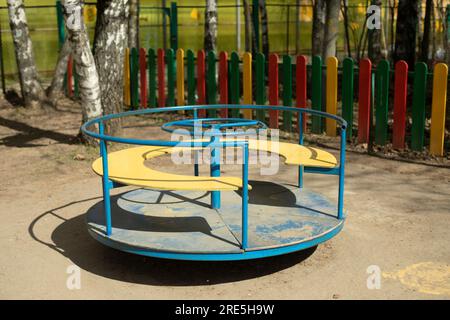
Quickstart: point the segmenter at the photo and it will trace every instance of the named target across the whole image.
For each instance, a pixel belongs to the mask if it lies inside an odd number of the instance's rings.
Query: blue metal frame
[[[261,258],[301,250],[312,246],[329,239],[339,232],[342,227],[344,221],[336,228],[320,237],[294,245],[278,248],[250,251],[245,251],[248,247],[248,169],[249,153],[247,141],[220,141],[218,134],[221,128],[256,125],[260,125],[263,130],[267,127],[263,122],[244,119],[225,119],[217,118],[197,119],[198,109],[245,109],[290,111],[299,113],[299,144],[303,146],[303,118],[305,113],[336,120],[340,125],[341,129],[340,142],[340,156],[339,166],[332,168],[319,168],[299,166],[298,177],[298,187],[303,188],[303,173],[331,174],[339,176],[338,202],[337,219],[344,220],[343,214],[346,134],[347,123],[343,118],[317,110],[279,106],[235,105],[198,105],[196,106],[184,106],[144,109],[103,116],[89,121],[82,125],[81,130],[84,134],[100,140],[100,154],[102,158],[103,173],[102,180],[106,229],[106,238],[90,232],[98,241],[125,251],[148,256],[165,258],[195,260],[235,260]],[[202,148],[211,148],[211,157],[210,174],[214,177],[220,176],[220,147],[243,147],[242,184],[242,253],[234,254],[186,254],[150,251],[133,248],[125,248],[107,237],[112,233],[110,194],[110,189],[121,185],[109,181],[107,141],[128,144],[154,146]],[[180,121],[173,121],[162,126],[163,130],[173,132],[173,126],[195,127],[199,120],[207,122],[202,124],[202,128],[213,128],[210,141],[196,141],[188,142],[153,140],[133,139],[110,136],[104,133],[104,123],[108,120],[138,115],[165,112],[186,111],[192,110],[194,118]],[[220,208],[220,191],[211,191],[211,208]],[[195,152],[194,174],[198,177],[198,151]],[[98,124],[98,133],[87,129]],[[212,121],[225,121],[227,123],[207,124]]]

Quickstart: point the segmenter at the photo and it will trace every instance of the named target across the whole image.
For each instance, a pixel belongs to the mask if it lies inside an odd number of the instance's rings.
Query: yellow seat
[[[124,184],[144,187],[162,190],[187,190],[210,191],[227,191],[242,189],[242,179],[237,177],[210,177],[172,174],[155,170],[144,165],[144,161],[148,159],[179,151],[183,148],[175,147],[142,146],[118,151],[108,154],[109,179]],[[289,165],[300,165],[313,167],[334,168],[337,164],[336,158],[331,154],[325,151],[318,149],[285,142],[274,142],[263,140],[248,139],[249,145],[249,149],[266,151],[278,154],[285,158],[285,163]],[[103,175],[102,164],[102,158],[98,158],[92,165],[93,170],[99,175]],[[224,141],[231,141],[234,139],[228,138]]]
[[[144,161],[148,159],[164,155],[175,151],[180,148],[149,146],[143,146],[118,151],[108,154],[108,159],[109,179],[124,184],[144,187],[162,190],[187,190],[210,191],[226,191],[237,190],[242,187],[242,179],[235,177],[206,177],[182,175],[168,173],[155,170],[145,166]],[[103,175],[102,162],[102,158],[97,158],[92,165],[93,171],[100,175]]]

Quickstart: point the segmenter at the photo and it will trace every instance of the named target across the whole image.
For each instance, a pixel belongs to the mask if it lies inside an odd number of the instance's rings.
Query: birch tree
[[[50,100],[54,103],[57,98],[61,95],[64,89],[64,81],[67,68],[68,61],[70,57],[71,50],[71,46],[70,42],[66,39],[60,51],[52,82],[47,91],[47,94]]]
[[[11,31],[13,39],[21,89],[22,96],[25,106],[32,106],[45,98],[45,94],[39,80],[34,57],[32,43],[30,38],[27,20],[24,7],[23,0],[7,0],[8,11]]]
[[[118,113],[122,111],[123,93],[123,71],[125,48],[128,40],[127,27],[129,11],[128,0],[97,0],[97,18],[95,32],[94,50],[95,54],[94,57],[100,81],[101,99],[104,114]],[[119,133],[120,129],[120,121],[116,120],[107,122],[106,132],[113,135]]]
[[[217,4],[216,0],[206,0],[205,18],[204,41],[204,47],[205,51],[215,51],[216,47],[217,31],[217,21],[218,17],[217,12]]]
[[[82,121],[84,122],[102,114],[101,98],[100,93],[99,79],[92,52],[90,48],[89,39],[86,30],[82,13],[82,5],[80,0],[62,0],[65,23],[67,32],[67,41],[69,41],[79,80],[79,94],[81,99],[82,115]]]
[[[139,0],[129,0],[129,6],[128,29],[128,35],[129,33],[128,42],[128,47],[131,48],[139,48]]]
[[[313,6],[313,14],[312,37],[312,57],[317,55],[321,56],[323,51],[324,40],[325,20],[326,13],[325,6],[325,0],[315,0]]]
[[[326,0],[326,18],[324,35],[323,52],[323,58],[326,59],[327,57],[336,56],[336,45],[338,34],[339,21],[340,5],[340,0]]]

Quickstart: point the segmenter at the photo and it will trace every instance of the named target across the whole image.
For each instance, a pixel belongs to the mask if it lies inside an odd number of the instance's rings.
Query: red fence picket
[[[73,95],[73,82],[72,78],[73,74],[73,59],[71,55],[70,55],[68,60],[67,71],[67,93],[68,97],[72,97]]]
[[[296,107],[301,108],[307,108],[307,57],[303,55],[299,55],[296,59]],[[303,130],[307,129],[306,128],[307,115],[305,112],[303,115]],[[297,116],[297,122],[298,130],[300,130],[299,116]]]
[[[219,80],[220,100],[219,98],[220,104],[228,104],[228,57],[227,52],[222,51],[219,55]],[[223,108],[225,109],[220,109],[220,117],[225,118],[229,117],[228,116],[228,109]]]
[[[158,49],[157,55],[158,83],[158,106],[160,107],[164,107],[165,105],[165,64],[164,60],[165,54],[164,49]]]
[[[205,51],[203,50],[199,50],[197,56],[197,87],[198,99],[197,104],[202,105],[206,104],[206,92],[205,79],[206,75],[205,68]],[[198,115],[201,119],[202,118],[206,117],[206,109],[202,109],[198,111]]]
[[[146,52],[144,48],[141,48],[139,52],[140,77],[140,104],[141,108],[146,108],[147,106],[147,74],[146,69],[147,65],[146,60]]]
[[[370,59],[361,59],[359,67],[359,93],[358,126],[358,143],[367,143],[369,139],[370,118],[371,96],[371,69],[372,65]]]
[[[269,54],[269,77],[268,81],[269,87],[269,105],[278,105],[279,101],[278,90],[278,54]],[[269,119],[270,117],[269,124],[270,128],[274,128],[278,129],[278,125],[279,111],[277,110],[269,110]]]
[[[408,75],[408,64],[403,60],[397,62],[395,66],[395,83],[394,88],[395,92],[394,99],[393,130],[393,147],[399,149],[403,149],[405,145],[406,114],[407,85]]]

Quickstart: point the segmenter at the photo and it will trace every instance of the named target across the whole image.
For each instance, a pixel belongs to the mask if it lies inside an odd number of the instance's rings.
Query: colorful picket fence
[[[381,61],[375,69],[369,59],[362,59],[357,67],[351,58],[345,58],[340,66],[336,57],[330,57],[323,63],[319,56],[312,57],[311,64],[307,64],[307,56],[292,57],[287,55],[280,57],[273,53],[267,58],[259,52],[254,58],[249,52],[239,56],[235,51],[230,54],[199,51],[195,54],[192,50],[179,49],[175,52],[171,49],[128,49],[125,58],[124,87],[124,103],[132,109],[181,105],[234,104],[284,105],[307,108],[310,99],[312,109],[340,115],[348,121],[347,134],[348,139],[355,138],[358,143],[368,143],[372,137],[374,143],[382,146],[391,143],[395,149],[404,149],[407,145],[411,150],[422,151],[427,141],[431,154],[440,156],[444,155],[445,120],[448,68],[442,63],[435,65],[433,74],[429,73],[425,63],[417,63],[414,73],[410,71],[405,61],[397,62],[392,72],[388,61]],[[222,109],[217,112],[213,110],[199,110],[198,117],[235,117],[254,118],[266,121],[270,127],[290,131],[299,130],[298,117],[293,118],[292,112],[256,111],[243,108],[230,110]],[[309,128],[312,133],[336,136],[337,132],[336,122],[331,120],[324,121],[317,116],[303,117],[303,129]],[[431,127],[428,141],[425,131],[427,86],[432,86]],[[413,77],[412,90],[412,104],[408,107],[408,76]],[[390,98],[389,89],[393,73],[394,96]],[[388,109],[390,101],[393,105],[393,111]],[[406,129],[411,119],[411,130]],[[433,82],[427,81],[432,74]],[[356,76],[358,81],[355,87]]]

